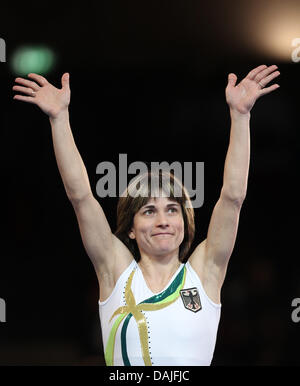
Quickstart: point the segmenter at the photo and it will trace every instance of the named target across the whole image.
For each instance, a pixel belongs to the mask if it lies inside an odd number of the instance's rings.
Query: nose
[[[159,212],[156,218],[157,222],[156,220],[156,225],[157,227],[161,227],[165,228],[169,226],[169,223],[168,218],[164,212]]]

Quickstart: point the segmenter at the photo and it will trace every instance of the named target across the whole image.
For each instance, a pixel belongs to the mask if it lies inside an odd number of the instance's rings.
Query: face
[[[132,239],[136,239],[141,254],[145,253],[152,256],[164,256],[175,252],[179,252],[179,247],[183,240],[184,236],[184,222],[180,204],[165,197],[157,197],[149,200],[134,216],[133,227],[128,236]]]

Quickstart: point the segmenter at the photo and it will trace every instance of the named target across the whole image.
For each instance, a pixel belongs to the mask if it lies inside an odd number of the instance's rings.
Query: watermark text
[[[291,58],[294,63],[300,62],[300,38],[294,38],[291,43],[292,47],[297,47],[292,51]]]
[[[0,322],[6,322],[6,304],[4,299],[0,298]]]
[[[291,314],[292,321],[295,323],[298,323],[300,320],[300,298],[294,298],[292,301],[291,306],[294,308]]]
[[[0,38],[0,62],[6,62],[6,44],[4,39]]]
[[[190,203],[186,202],[187,207],[191,206],[194,208],[198,208],[202,206],[204,201],[204,162],[196,162],[194,166],[192,162],[183,162],[183,166],[179,161],[175,161],[170,164],[166,161],[160,162],[151,162],[150,169],[143,161],[137,161],[133,162],[128,165],[127,158],[127,154],[119,154],[119,163],[118,168],[111,162],[105,161],[98,164],[96,168],[96,174],[102,175],[96,185],[96,192],[99,198],[108,197],[121,197],[125,194],[128,183],[128,175],[136,175],[129,182],[129,184],[140,179],[137,178],[150,171],[155,172],[161,171],[173,174],[178,181],[185,187],[190,197]],[[181,197],[182,191],[177,184],[174,190],[174,197]],[[131,192],[134,196],[139,195],[139,190],[143,191],[137,182],[136,188]],[[152,187],[148,190],[152,192]],[[151,198],[156,196],[151,194]],[[117,169],[118,169],[118,179],[117,176]],[[139,196],[143,196],[143,192]],[[118,181],[118,190],[117,188]]]

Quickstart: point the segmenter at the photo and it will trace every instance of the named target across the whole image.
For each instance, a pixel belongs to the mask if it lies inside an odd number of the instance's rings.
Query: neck
[[[150,278],[154,278],[158,281],[162,281],[166,280],[176,272],[181,263],[177,255],[168,259],[164,259],[160,260],[154,259],[147,256],[142,256],[140,262],[139,260],[139,265],[144,275]]]
[[[149,289],[154,293],[160,293],[165,287],[169,281],[181,264],[178,258],[172,260],[167,264],[163,264],[159,261],[143,260],[140,261],[139,264],[141,270],[145,281]]]

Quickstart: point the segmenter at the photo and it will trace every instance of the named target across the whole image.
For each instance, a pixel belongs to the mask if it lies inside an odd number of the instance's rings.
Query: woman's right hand
[[[20,85],[14,85],[12,89],[26,95],[15,95],[13,99],[35,104],[45,113],[51,118],[55,119],[63,112],[67,110],[70,102],[69,73],[64,73],[61,78],[62,88],[58,89],[51,84],[42,76],[31,72],[27,77],[33,80],[30,80],[18,77],[14,81]]]

